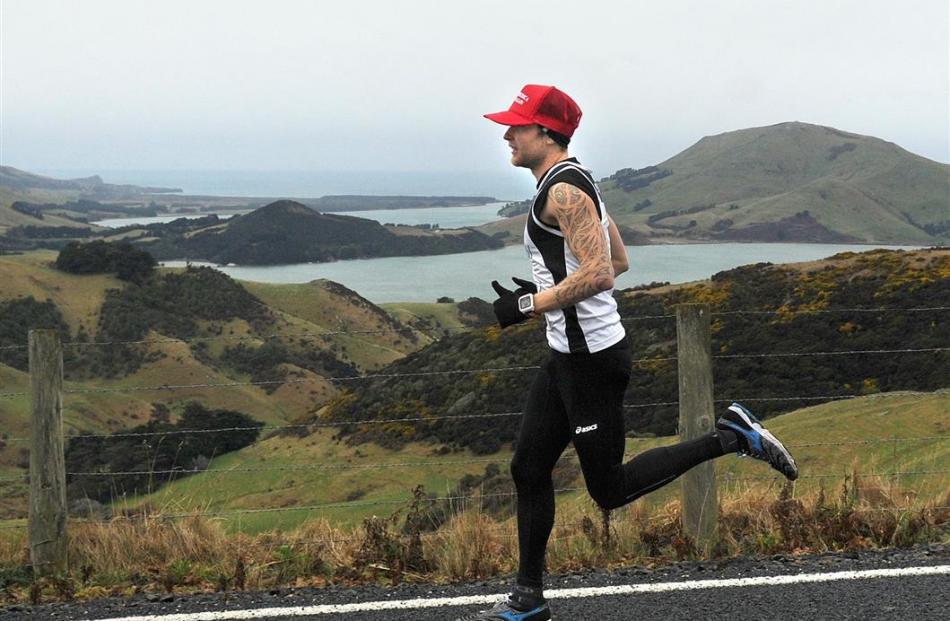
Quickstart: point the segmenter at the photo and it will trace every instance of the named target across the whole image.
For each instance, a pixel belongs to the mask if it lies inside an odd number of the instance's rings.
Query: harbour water
[[[495,250],[447,255],[364,259],[333,262],[267,266],[218,266],[220,270],[236,279],[274,283],[303,283],[318,279],[328,279],[342,284],[375,303],[400,301],[433,302],[444,295],[459,301],[475,296],[489,301],[495,297],[490,285],[491,280],[507,281],[512,276],[530,278],[525,250],[519,245]],[[727,243],[638,246],[627,246],[631,269],[616,280],[616,287],[621,289],[654,282],[678,283],[706,279],[718,272],[744,265],[762,262],[781,263],[817,260],[844,251],[863,252],[875,247],[865,245],[823,244]],[[185,261],[165,262],[169,266],[183,266]],[[894,246],[890,248],[914,249],[912,246]]]

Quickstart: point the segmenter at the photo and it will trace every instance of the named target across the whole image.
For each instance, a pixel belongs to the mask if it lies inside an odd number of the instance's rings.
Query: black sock
[[[520,584],[516,584],[509,598],[508,602],[511,607],[522,612],[534,609],[541,605],[544,601],[542,589],[541,587],[528,586]]]

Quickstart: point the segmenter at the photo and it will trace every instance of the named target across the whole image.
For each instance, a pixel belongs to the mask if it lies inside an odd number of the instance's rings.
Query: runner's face
[[[543,161],[547,153],[548,146],[545,135],[541,132],[539,125],[527,125],[523,126],[510,126],[503,137],[507,141],[512,153],[511,158],[512,166],[531,168],[537,163]]]

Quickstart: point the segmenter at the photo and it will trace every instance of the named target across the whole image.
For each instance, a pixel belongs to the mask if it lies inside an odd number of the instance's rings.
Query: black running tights
[[[546,546],[554,522],[555,504],[552,471],[563,450],[573,441],[590,495],[603,509],[617,508],[670,482],[697,464],[724,454],[716,433],[675,445],[648,450],[623,463],[624,446],[623,401],[632,366],[630,349],[625,340],[607,349],[593,354],[564,354],[554,351],[538,372],[527,401],[511,469],[517,492],[519,555],[518,584],[541,588]]]

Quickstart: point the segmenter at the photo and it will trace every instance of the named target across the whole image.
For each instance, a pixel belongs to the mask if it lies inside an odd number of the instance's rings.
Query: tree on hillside
[[[69,328],[56,304],[50,300],[40,302],[31,296],[0,302],[0,362],[25,372],[28,367],[28,353],[26,347],[29,331],[35,329],[52,329],[58,331],[63,342],[68,342],[70,338]]]
[[[116,436],[84,436],[69,439],[66,449],[66,469],[73,473],[67,477],[67,493],[71,499],[88,498],[102,502],[108,502],[123,496],[150,493],[172,481],[206,468],[212,459],[252,444],[259,436],[262,423],[241,412],[220,409],[211,410],[196,402],[186,404],[178,423],[169,423],[167,408],[157,405],[153,419],[148,423],[125,430]],[[157,435],[138,437],[132,435],[142,433]],[[189,434],[181,431],[206,432]],[[107,473],[125,473],[106,476]]]
[[[59,254],[55,263],[56,269],[75,274],[115,273],[120,279],[140,284],[151,275],[156,264],[155,260],[148,252],[139,249],[126,242],[109,243],[102,240],[96,240],[89,243],[69,242]]]

